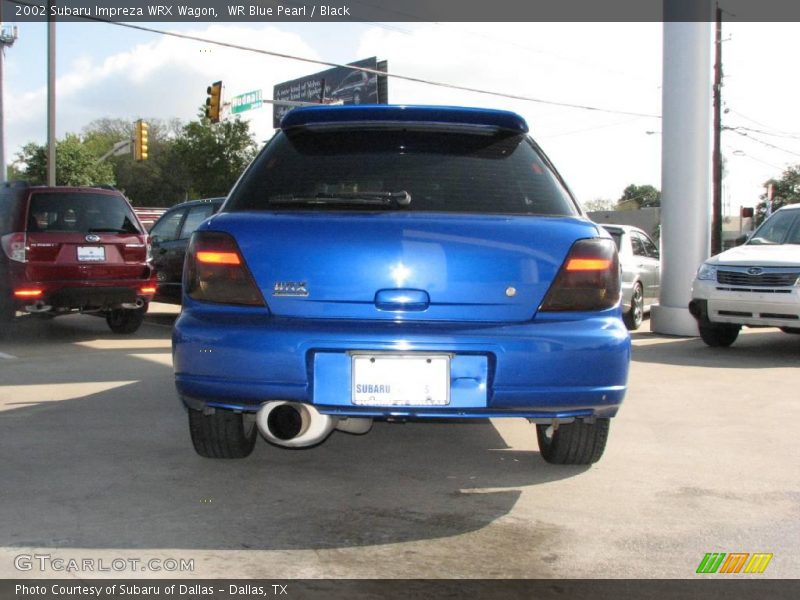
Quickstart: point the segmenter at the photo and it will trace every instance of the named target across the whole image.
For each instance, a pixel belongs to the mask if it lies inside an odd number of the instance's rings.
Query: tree
[[[615,210],[616,203],[612,199],[598,198],[583,203],[583,208],[588,212],[592,212],[611,211]]]
[[[255,140],[248,123],[238,118],[213,124],[204,116],[204,109],[199,119],[188,123],[175,141],[175,151],[180,163],[187,167],[190,183],[187,191],[190,197],[201,197],[222,196],[227,194],[244,169],[254,158],[256,151]]]
[[[178,202],[190,199],[226,195],[256,152],[255,140],[248,123],[237,118],[212,125],[202,110],[199,120],[184,124],[176,119],[169,121],[145,119],[149,125],[149,159],[135,162],[130,153],[100,159],[117,143],[132,138],[132,121],[120,119],[98,119],[85,128],[82,136],[71,134],[57,144],[57,185],[114,185],[124,193],[135,206],[153,206],[168,207]],[[46,148],[31,142],[18,154],[17,163],[9,170],[34,184],[46,183]]]
[[[115,181],[114,173],[110,164],[97,161],[98,157],[94,155],[79,136],[74,134],[67,134],[63,140],[56,142],[56,185],[77,186],[104,185],[114,185]],[[22,177],[33,185],[43,185],[47,183],[47,151],[46,146],[30,143],[23,147],[22,151],[17,156],[17,171],[22,173]]]
[[[635,210],[643,208],[660,207],[661,192],[651,185],[640,185],[631,184],[625,188],[621,197],[617,202],[617,210]]]
[[[179,134],[183,126],[179,120],[164,121],[156,119],[145,119],[149,126],[149,158],[144,161],[133,161],[131,152],[107,158],[114,171],[118,187],[130,200],[134,206],[154,206],[167,207],[186,199],[189,180],[186,167],[178,163],[174,150],[175,139]],[[99,156],[103,155],[117,143],[124,140],[131,140],[133,133],[133,121],[121,119],[99,119],[89,124],[84,130],[86,144]]]
[[[800,203],[800,165],[795,165],[787,168],[779,179],[771,179],[764,183],[765,188],[771,183],[773,187],[772,210],[776,210],[785,205]],[[765,193],[760,196],[761,201],[756,208],[756,222],[760,224],[766,216],[767,194]]]

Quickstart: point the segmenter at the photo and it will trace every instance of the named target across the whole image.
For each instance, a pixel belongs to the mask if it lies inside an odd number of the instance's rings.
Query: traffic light
[[[206,101],[206,116],[212,123],[216,123],[220,121],[220,115],[222,103],[222,81],[217,81],[207,88],[208,97]]]
[[[134,123],[134,160],[139,161],[147,160],[148,156],[148,133],[149,125],[144,120],[140,119]]]

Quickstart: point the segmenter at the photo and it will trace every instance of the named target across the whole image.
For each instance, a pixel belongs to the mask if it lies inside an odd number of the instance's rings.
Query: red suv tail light
[[[188,295],[195,300],[218,303],[257,306],[265,306],[264,300],[249,271],[233,238],[227,234],[214,232],[196,232],[192,237],[187,253],[184,284]]]
[[[574,243],[541,306],[539,311],[591,311],[607,309],[616,305],[620,296],[620,274],[617,252],[613,240],[604,238],[578,240]]]
[[[18,262],[27,262],[27,241],[25,233],[16,232],[5,235],[0,238],[2,243],[2,248],[9,259]]]

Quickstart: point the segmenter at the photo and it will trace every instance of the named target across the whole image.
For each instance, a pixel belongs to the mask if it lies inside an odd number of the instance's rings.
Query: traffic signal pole
[[[56,116],[55,93],[56,83],[55,78],[56,52],[56,30],[54,17],[48,16],[48,33],[47,37],[48,53],[47,67],[48,71],[47,76],[48,85],[47,104],[48,109],[47,122],[47,182],[48,186],[56,186]],[[48,1],[47,7],[48,15],[52,14],[51,6],[55,4],[54,1]]]
[[[17,38],[17,30],[16,26],[11,27],[2,25],[2,3],[0,3],[0,182],[6,181],[7,177],[7,172],[5,156],[5,143],[4,128],[5,120],[4,97],[4,56],[6,47],[11,47]]]
[[[721,103],[722,71],[721,52],[722,46],[721,29],[722,11],[717,4],[716,9],[715,49],[715,69],[713,93],[713,108],[714,114],[713,139],[712,178],[713,187],[712,195],[711,255],[716,255],[722,251],[722,169],[721,146]]]

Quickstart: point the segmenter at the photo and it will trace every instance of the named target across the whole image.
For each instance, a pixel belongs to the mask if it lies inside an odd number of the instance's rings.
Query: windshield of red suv
[[[141,233],[127,203],[123,197],[109,194],[94,194],[90,192],[40,192],[32,194],[29,209],[27,231],[33,232],[121,233]]]
[[[478,134],[432,128],[378,128],[368,129],[301,130],[279,133],[254,162],[230,197],[225,210],[388,210],[553,215],[579,215],[574,201],[547,161],[526,136],[504,131]]]

